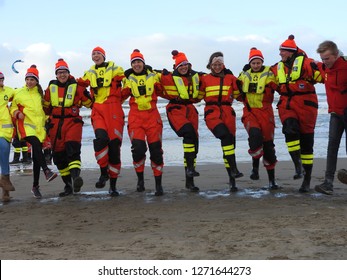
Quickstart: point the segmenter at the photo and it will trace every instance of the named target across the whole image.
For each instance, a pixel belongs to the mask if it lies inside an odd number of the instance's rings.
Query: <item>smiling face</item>
[[[178,71],[180,75],[186,75],[188,73],[189,69],[189,63],[185,63],[187,64],[183,64],[178,67],[177,70]]]
[[[263,64],[263,61],[261,59],[257,58],[254,59],[250,61],[252,62],[249,63],[253,72],[258,72],[260,71]]]
[[[61,83],[63,84],[66,83],[69,77],[69,72],[66,70],[58,70],[56,73],[57,80]]]
[[[131,66],[134,72],[137,74],[141,73],[144,69],[144,65],[145,66],[143,62],[139,59],[134,60],[131,64]]]
[[[291,56],[292,58],[293,52],[287,50],[281,49],[280,48],[280,52],[279,55],[281,56],[281,60],[282,62],[286,62]]]
[[[211,69],[213,73],[217,74],[221,73],[224,68],[224,63],[220,62],[221,61],[217,61],[211,64]]]
[[[338,55],[334,55],[330,50],[326,50],[325,52],[320,53],[320,57],[323,63],[324,63],[327,68],[332,68],[334,64],[338,57]]]
[[[30,89],[31,89],[35,87],[38,83],[38,82],[35,78],[31,77],[27,77],[25,78],[26,86]]]
[[[97,65],[101,65],[105,60],[104,56],[98,51],[93,51],[92,54],[92,58],[93,62]]]

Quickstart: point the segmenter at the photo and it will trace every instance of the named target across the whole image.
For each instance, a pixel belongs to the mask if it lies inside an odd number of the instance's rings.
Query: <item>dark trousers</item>
[[[340,142],[344,131],[346,131],[347,133],[347,127],[344,121],[344,120],[343,116],[335,114],[336,113],[331,113],[330,117],[329,130],[329,138],[327,152],[327,156],[326,169],[325,178],[331,180],[333,180],[336,169],[337,163],[338,149],[339,151]],[[347,136],[346,138],[346,154],[347,152]]]

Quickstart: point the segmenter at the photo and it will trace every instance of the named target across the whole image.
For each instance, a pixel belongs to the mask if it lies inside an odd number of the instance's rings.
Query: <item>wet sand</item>
[[[89,260],[118,259],[202,260],[207,259],[215,260],[238,259],[256,260],[291,259],[347,259],[347,186],[335,180],[334,187],[334,195],[328,196],[317,193],[313,190],[307,194],[300,194],[298,190],[302,180],[292,180],[294,172],[292,162],[279,162],[276,169],[276,177],[281,189],[271,192],[261,189],[267,186],[268,182],[265,168],[260,168],[260,180],[254,181],[249,179],[251,163],[239,163],[239,168],[246,176],[237,179],[238,193],[229,193],[227,174],[222,164],[198,165],[197,169],[202,175],[195,178],[196,185],[200,187],[200,193],[191,193],[184,188],[184,167],[165,167],[163,176],[164,196],[154,197],[154,181],[150,168],[146,166],[145,179],[146,192],[140,193],[136,192],[136,180],[134,170],[130,168],[122,169],[117,185],[121,195],[115,198],[108,197],[108,186],[103,189],[95,189],[94,185],[99,175],[97,170],[82,170],[82,176],[85,183],[80,193],[59,199],[58,193],[62,191],[63,185],[60,177],[47,184],[41,175],[42,200],[35,199],[30,192],[32,179],[30,175],[12,175],[12,180],[16,188],[11,203],[0,203],[1,228],[0,259],[72,260],[91,259]],[[325,168],[325,160],[315,159],[311,189],[323,180]],[[346,159],[339,159],[338,168],[346,167]]]

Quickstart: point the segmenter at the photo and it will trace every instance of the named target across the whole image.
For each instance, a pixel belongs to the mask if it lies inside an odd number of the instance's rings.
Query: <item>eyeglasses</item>
[[[67,75],[68,73],[68,71],[64,70],[60,70],[62,71],[57,71],[56,75]]]

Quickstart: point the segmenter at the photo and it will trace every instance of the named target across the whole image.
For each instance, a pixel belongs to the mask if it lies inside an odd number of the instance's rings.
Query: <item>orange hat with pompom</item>
[[[294,40],[294,35],[289,35],[287,40],[286,40],[281,44],[279,48],[280,50],[284,50],[292,52],[296,52],[298,49],[298,48]]]
[[[60,58],[55,65],[55,72],[56,74],[58,70],[66,70],[70,73],[68,65],[64,60],[65,59]]]
[[[254,47],[250,49],[249,58],[249,63],[254,59],[259,59],[263,61],[264,63],[264,58],[262,52],[256,48]]]
[[[25,78],[30,77],[32,77],[36,79],[38,83],[39,81],[39,72],[36,66],[37,65],[31,65],[30,68],[27,69],[27,74],[26,72]]]
[[[174,50],[170,53],[174,56],[172,58],[175,60],[174,69],[176,69],[180,66],[188,64],[190,64],[185,54],[181,52],[176,51],[178,50]]]
[[[130,57],[130,63],[131,63],[136,60],[140,60],[141,61],[145,64],[144,56],[141,53],[138,49],[134,49],[134,50]]]
[[[99,52],[104,58],[105,60],[106,58],[105,50],[102,48],[98,46],[96,47],[92,50],[92,54],[94,52]]]

